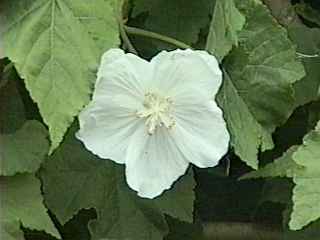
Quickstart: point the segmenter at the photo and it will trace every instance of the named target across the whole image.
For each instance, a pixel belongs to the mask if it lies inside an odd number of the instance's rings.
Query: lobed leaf
[[[0,180],[1,210],[1,217],[0,222],[1,226],[0,231],[0,235],[6,237],[3,239],[14,240],[23,240],[23,234],[20,228],[20,223],[26,228],[33,230],[45,231],[55,237],[60,239],[60,235],[51,221],[47,213],[47,211],[42,202],[43,201],[40,188],[40,182],[33,174],[23,174],[12,177],[1,177]]]
[[[296,186],[293,191],[293,203],[294,201],[293,211],[291,215],[291,219],[289,223],[290,229],[294,230],[298,230],[310,223],[320,218],[320,161],[319,163],[320,155],[320,121],[315,129],[305,136],[304,140],[303,145],[300,146],[294,154],[293,158],[296,163],[304,167],[304,171],[299,172],[295,175],[293,179]]]
[[[62,140],[65,133],[74,118],[89,100],[92,84],[95,78],[95,73],[100,55],[106,50],[119,44],[117,24],[112,5],[113,0],[96,0],[84,3],[79,1],[65,0],[4,0],[1,5],[4,25],[4,43],[5,53],[15,65],[20,75],[24,80],[32,98],[37,103],[44,121],[48,126],[52,144],[51,151],[55,149]]]
[[[282,157],[269,164],[263,168],[245,175],[241,179],[245,179],[263,177],[286,177],[293,178],[295,185],[293,189],[293,208],[289,223],[290,230],[299,230],[314,221],[318,220],[320,217],[320,161],[319,163],[320,155],[320,121],[316,128],[305,136],[304,141],[302,145],[293,147],[286,152]]]
[[[293,146],[279,158],[256,171],[253,171],[246,174],[241,177],[242,180],[249,179],[263,178],[272,177],[285,177],[290,178],[294,177],[297,172],[302,170],[304,168],[299,165],[293,161],[292,157],[298,147],[297,146]]]
[[[224,67],[230,77],[226,77],[218,99],[225,113],[225,117],[232,137],[232,145],[237,155],[248,165],[253,168],[257,168],[258,164],[257,155],[260,149],[263,151],[273,148],[272,134],[276,127],[284,123],[288,118],[292,112],[295,106],[293,84],[302,78],[305,74],[303,66],[300,61],[296,59],[296,52],[294,44],[289,40],[286,30],[279,25],[273,18],[266,7],[259,0],[238,0],[235,4],[242,14],[246,16],[246,24],[239,36],[239,46],[233,50],[225,60]]]
[[[48,152],[49,148],[49,143],[47,139],[47,131],[41,123],[37,121],[26,121],[22,128],[16,132],[12,134],[8,134],[0,135],[0,176],[12,176],[18,173],[22,173],[26,172],[31,173],[35,172],[39,169],[40,165],[45,158]]]
[[[288,28],[289,35],[292,40],[297,46],[298,56],[302,59],[306,72],[306,76],[299,81],[294,84],[296,103],[297,106],[303,105],[310,102],[315,100],[319,97],[320,89],[320,29],[316,28],[310,28],[302,24],[290,24]]]

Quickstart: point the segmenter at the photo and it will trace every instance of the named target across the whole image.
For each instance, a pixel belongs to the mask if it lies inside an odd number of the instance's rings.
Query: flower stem
[[[119,27],[120,35],[123,42],[128,51],[129,51],[134,54],[138,55],[138,53],[132,44],[129,38],[125,29],[125,28],[122,17],[123,15],[122,9],[123,5],[123,0],[122,1],[118,1],[119,6],[118,7],[118,13],[117,15]]]
[[[184,43],[173,38],[166,36],[153,32],[145,30],[138,28],[128,26],[124,25],[124,29],[128,34],[133,35],[141,36],[143,37],[155,39],[160,41],[165,42],[183,49],[192,49],[192,47],[191,46]]]

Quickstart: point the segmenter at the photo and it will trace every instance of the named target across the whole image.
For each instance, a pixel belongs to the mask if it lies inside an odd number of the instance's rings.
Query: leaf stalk
[[[149,31],[134,27],[124,25],[124,28],[126,32],[130,35],[135,35],[143,37],[155,39],[160,41],[168,43],[182,49],[192,49],[192,47],[180,41],[170,37],[164,35]]]
[[[134,47],[129,38],[125,29],[125,26],[123,22],[123,10],[122,12],[123,4],[123,0],[118,2],[119,6],[117,7],[118,11],[117,18],[119,26],[119,30],[121,38],[124,44],[128,51],[134,54],[138,55],[138,53],[136,49]]]

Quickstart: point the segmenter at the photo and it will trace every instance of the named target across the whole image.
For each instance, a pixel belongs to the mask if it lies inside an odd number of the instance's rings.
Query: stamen
[[[137,116],[141,118],[146,118],[146,122],[145,122],[147,129],[148,133],[151,135],[156,131],[157,127],[161,127],[163,126],[169,129],[170,129],[175,125],[175,121],[172,115],[171,116],[172,104],[172,100],[169,98],[165,98],[154,93],[147,93],[144,100],[143,105],[145,108],[142,110],[137,112]]]

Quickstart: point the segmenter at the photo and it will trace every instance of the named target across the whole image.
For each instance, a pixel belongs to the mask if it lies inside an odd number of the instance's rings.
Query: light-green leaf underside
[[[231,143],[237,155],[252,168],[258,168],[258,163],[257,156],[260,149],[263,151],[273,148],[272,134],[276,127],[284,123],[293,111],[295,104],[293,84],[302,78],[305,74],[303,66],[297,59],[294,45],[288,38],[286,30],[277,23],[270,14],[268,9],[259,0],[236,0],[236,5],[240,12],[246,16],[246,25],[239,34],[239,46],[233,49],[229,55],[225,58],[224,67],[226,71],[224,83],[218,98],[220,105],[224,110],[225,116],[232,139]]]
[[[295,230],[299,230],[310,223],[320,218],[320,141],[320,121],[315,129],[306,135],[302,145],[290,148],[283,156],[258,171],[250,173],[241,178],[245,179],[263,177],[286,177],[293,178],[295,185],[293,192],[293,210],[291,214],[291,218],[289,224],[290,229]]]
[[[136,193],[127,186],[125,179],[123,166],[116,164],[109,160],[101,160],[84,149],[83,145],[74,138],[74,131],[70,131],[62,145],[48,160],[44,165],[43,170],[41,174],[43,182],[45,200],[49,208],[57,217],[59,221],[63,224],[71,218],[81,209],[95,208],[98,216],[97,219],[90,222],[90,229],[93,239],[128,239],[139,240],[143,239],[158,240],[162,239],[168,232],[168,227],[165,218],[165,213],[190,223],[193,219],[193,202],[195,197],[193,190],[195,186],[193,175],[191,171],[175,184],[174,188],[167,192],[157,199],[149,200],[138,197]]]
[[[24,80],[32,98],[37,104],[44,121],[48,125],[52,144],[51,151],[55,149],[63,139],[64,134],[74,118],[89,100],[92,84],[95,79],[95,73],[100,56],[106,50],[119,44],[117,24],[113,11],[113,0],[96,0],[84,2],[69,0],[6,0],[1,2],[1,19],[4,23],[4,42],[5,54],[15,65],[20,75]]]
[[[310,223],[320,218],[320,121],[315,130],[310,132],[304,139],[303,145],[299,146],[298,150],[293,154],[293,160],[298,164],[304,167],[304,171],[299,172],[295,175],[293,179],[296,186],[293,191],[293,203],[294,201],[293,211],[291,215],[291,219],[289,223],[290,228],[294,230],[298,230]]]
[[[1,194],[0,203],[1,213],[0,226],[1,224],[0,233],[1,239],[10,240],[24,240],[23,233],[20,229],[20,223],[26,228],[33,230],[44,231],[60,239],[60,236],[48,215],[47,210],[44,206],[40,188],[40,182],[33,174],[25,174],[12,177],[0,177],[0,196]]]

